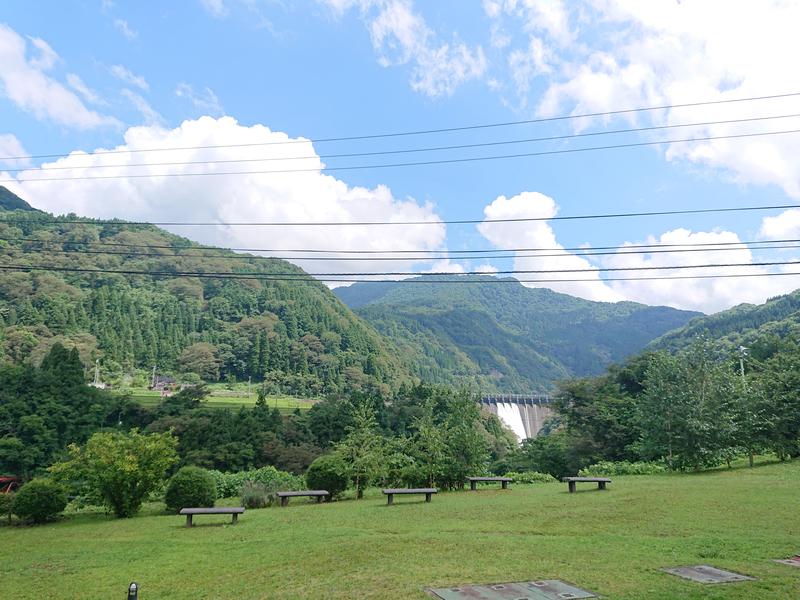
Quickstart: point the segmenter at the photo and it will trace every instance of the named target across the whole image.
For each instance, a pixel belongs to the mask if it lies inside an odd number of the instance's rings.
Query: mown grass
[[[141,584],[140,600],[170,599],[351,598],[389,599],[426,598],[424,588],[545,578],[563,579],[611,598],[800,598],[800,570],[770,561],[800,552],[800,461],[697,474],[616,477],[606,493],[585,484],[577,494],[567,494],[565,483],[515,486],[510,490],[441,493],[428,505],[418,497],[398,497],[391,508],[377,489],[364,498],[318,505],[294,499],[288,507],[246,511],[237,526],[226,525],[231,517],[199,516],[193,529],[185,529],[183,517],[162,514],[160,505],[150,505],[136,518],[118,521],[100,514],[79,514],[54,524],[37,527],[2,527],[0,598],[122,598],[130,580]],[[708,564],[758,577],[757,581],[709,586],[688,582],[659,571],[662,567]]]
[[[232,390],[212,389],[210,395],[203,401],[202,406],[213,408],[238,408],[242,406],[251,408],[255,405],[256,399],[255,391],[249,397],[246,391]],[[306,410],[315,404],[314,400],[285,395],[267,396],[267,403],[270,408],[276,407],[282,412],[289,412],[295,409]],[[125,390],[131,393],[132,398],[144,407],[156,407],[162,400],[160,393],[144,389]]]

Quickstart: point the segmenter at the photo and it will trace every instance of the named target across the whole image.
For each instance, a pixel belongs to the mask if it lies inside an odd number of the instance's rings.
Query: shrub
[[[270,485],[274,483],[276,491],[301,489],[304,485],[303,478],[277,469],[271,465],[254,470],[230,473],[225,473],[215,470],[209,471],[215,482],[218,498],[238,497],[245,482],[255,482]]]
[[[250,481],[245,481],[241,488],[240,497],[241,495],[241,505],[246,508],[251,509],[262,508],[270,506],[275,502],[277,498],[276,493],[279,489],[275,482],[268,484]]]
[[[170,511],[177,512],[182,508],[191,507],[213,507],[217,496],[216,485],[213,477],[207,470],[192,466],[187,466],[180,469],[168,482],[164,498],[167,507]]]
[[[100,500],[119,517],[130,517],[138,511],[143,501],[162,484],[166,471],[179,459],[176,452],[177,440],[170,432],[144,435],[133,429],[129,433],[115,432],[99,432],[92,435],[83,448],[73,444],[69,446],[69,460],[52,466],[48,469],[58,480],[70,483],[78,491]]]
[[[329,492],[332,497],[336,497],[342,494],[347,487],[349,478],[347,467],[344,462],[338,455],[332,454],[329,454],[318,457],[310,466],[306,473],[306,481],[310,489],[323,489]]]
[[[601,461],[578,471],[580,476],[601,476],[624,475],[649,475],[663,473],[667,471],[666,466],[660,463],[653,462]]]
[[[11,510],[22,519],[36,523],[41,523],[52,520],[65,509],[67,502],[67,497],[63,488],[57,484],[47,479],[34,479],[21,487],[15,495]]]
[[[543,473],[535,471],[527,471],[523,472],[509,472],[504,475],[513,479],[515,483],[523,484],[544,483],[551,483],[559,481],[554,477],[547,473]]]
[[[10,523],[12,512],[12,507],[15,495],[14,493],[7,493],[3,494],[0,494],[0,518],[6,517]]]

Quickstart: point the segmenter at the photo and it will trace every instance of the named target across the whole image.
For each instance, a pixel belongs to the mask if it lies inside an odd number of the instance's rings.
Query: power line
[[[309,253],[362,254],[448,253],[450,250],[427,250],[423,249],[409,250],[354,250],[332,249],[316,249],[234,248],[224,248],[217,246],[206,246],[202,245],[184,246],[144,244],[136,244],[116,242],[63,240],[44,240],[36,238],[8,237],[0,237],[0,241],[46,243],[66,245],[83,245],[136,248],[184,250],[224,250],[240,252],[286,252]],[[788,239],[724,242],[689,242],[681,244],[627,244],[612,246],[598,246],[590,248],[580,247],[532,247],[460,250],[452,251],[461,254],[489,253],[502,252],[530,252],[604,250],[610,250],[636,248],[670,248],[755,245],[789,243],[800,242],[800,238]]]
[[[443,259],[458,260],[469,260],[477,257],[470,255],[463,255],[457,250],[441,256],[428,256],[418,255],[385,257],[381,256],[300,256],[293,255],[273,256],[238,254],[184,254],[176,251],[193,248],[185,248],[165,246],[161,248],[176,250],[175,254],[166,254],[162,252],[140,252],[101,250],[90,250],[77,248],[56,250],[44,248],[21,248],[23,253],[78,254],[130,257],[134,256],[164,258],[216,259],[229,260],[279,260],[302,261],[351,262],[369,261],[374,262],[399,261],[431,261]],[[542,258],[572,256],[590,257],[612,255],[610,256],[673,253],[739,251],[745,249],[752,250],[799,249],[800,245],[773,244],[749,248],[742,241],[732,245],[715,248],[683,248],[640,250],[625,251],[625,245],[614,251],[582,251],[570,252],[566,249],[557,252],[529,254],[524,252],[516,252],[512,254],[498,254],[480,255],[476,258],[487,260],[526,258]],[[37,242],[42,243],[58,244],[61,242]],[[144,248],[149,246],[136,246]]]
[[[0,219],[0,224],[70,224],[132,226],[279,226],[283,227],[294,226],[354,226],[445,225],[553,221],[566,220],[585,220],[619,218],[679,215],[773,210],[799,208],[796,204],[779,205],[693,209],[680,210],[618,213],[602,213],[578,215],[559,215],[547,217],[533,217],[498,219],[478,219],[419,221],[384,221],[338,222],[325,221],[315,222],[158,222],[106,220],[70,219],[49,218],[19,219]]]
[[[555,155],[640,147],[668,144],[696,142],[729,139],[738,139],[800,133],[800,129],[747,133],[667,140],[651,141],[567,149],[501,155],[393,163],[331,167],[322,167],[274,170],[217,171],[182,173],[138,174],[40,178],[0,179],[0,183],[39,182],[157,178],[162,177],[184,177],[207,176],[284,174],[315,172],[331,172],[408,167],[466,163]]]
[[[681,280],[711,279],[739,277],[756,277],[799,276],[800,272],[758,273],[742,274],[724,274],[644,277],[626,277],[566,279],[524,279],[488,277],[484,279],[478,278],[448,279],[420,278],[391,280],[358,279],[360,278],[318,280],[306,275],[305,278],[291,277],[283,274],[274,276],[262,274],[251,274],[156,271],[147,271],[48,267],[16,265],[0,265],[0,270],[28,272],[34,271],[57,272],[67,272],[87,274],[107,274],[136,275],[177,278],[189,277],[194,278],[275,281],[290,281],[302,283],[397,283],[401,284],[420,283],[562,283],[588,282],[601,283],[609,281]]]
[[[45,172],[63,170],[77,170],[111,168],[132,168],[147,167],[203,165],[301,160],[320,160],[325,159],[366,157],[468,149],[549,141],[555,141],[580,138],[692,127],[701,127],[726,124],[733,124],[800,117],[800,113],[713,121],[632,128],[522,139],[477,143],[380,151],[285,157],[273,157],[160,162],[66,166],[48,166],[44,168],[15,168],[3,169],[8,172]]]
[[[718,268],[778,266],[800,265],[800,259],[791,261],[769,261],[738,263],[710,263],[687,265],[645,266],[621,267],[597,267],[573,269],[518,269],[493,271],[492,275],[516,275],[574,273],[588,273],[630,271],[676,270]],[[401,271],[390,271],[372,272],[359,273],[360,276],[375,277],[423,277],[475,275],[486,275],[484,271],[469,271],[465,272],[443,271],[428,273]],[[304,278],[311,277],[325,281],[337,281],[329,278],[348,277],[352,276],[353,272],[332,272],[312,273],[304,272],[295,274],[280,274],[286,277]],[[266,274],[255,272],[201,272],[207,275],[216,275],[223,276],[231,274],[239,276],[252,276],[259,277]],[[140,272],[145,275],[148,271]]]
[[[445,133],[551,122],[570,120],[681,108],[718,105],[777,99],[800,96],[800,91],[790,93],[675,104],[569,115],[514,121],[409,131],[321,138],[248,143],[189,146],[178,147],[113,150],[100,150],[84,153],[89,156],[94,155],[169,151],[280,145],[304,143],[318,143],[365,140]],[[68,156],[69,152],[68,153],[46,154],[0,157],[0,160],[25,160]]]

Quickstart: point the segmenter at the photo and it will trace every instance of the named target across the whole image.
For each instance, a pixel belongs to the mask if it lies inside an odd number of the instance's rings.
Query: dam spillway
[[[541,395],[492,394],[482,396],[480,400],[481,405],[497,416],[508,428],[512,430],[519,440],[536,437],[543,426],[545,421],[553,412],[550,406],[551,401],[549,397]]]

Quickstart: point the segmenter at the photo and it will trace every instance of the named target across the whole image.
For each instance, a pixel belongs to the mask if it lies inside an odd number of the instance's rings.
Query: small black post
[[[138,600],[138,591],[139,587],[136,582],[131,582],[128,589],[128,593],[127,600]]]

